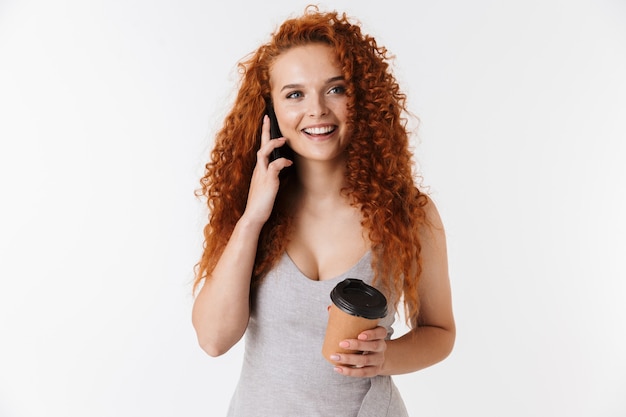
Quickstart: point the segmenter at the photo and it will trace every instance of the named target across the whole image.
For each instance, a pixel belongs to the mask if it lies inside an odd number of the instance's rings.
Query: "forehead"
[[[331,46],[319,43],[314,43],[301,46],[293,47],[282,53],[277,57],[270,68],[270,83],[286,81],[290,82],[303,81],[316,78],[327,79],[341,74],[341,69],[334,50]]]

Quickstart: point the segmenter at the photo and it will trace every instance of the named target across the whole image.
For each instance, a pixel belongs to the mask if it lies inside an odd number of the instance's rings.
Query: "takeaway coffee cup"
[[[324,357],[333,364],[338,364],[330,359],[331,355],[337,353],[356,353],[357,351],[342,349],[338,344],[344,339],[354,339],[363,331],[377,327],[380,319],[387,315],[387,300],[381,292],[359,279],[348,278],[335,286],[330,295],[332,302],[329,309],[328,322],[322,352]]]

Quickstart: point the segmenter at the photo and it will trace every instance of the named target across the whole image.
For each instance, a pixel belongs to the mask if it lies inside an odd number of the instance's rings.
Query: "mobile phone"
[[[270,122],[270,139],[274,139],[282,137],[282,133],[281,133],[273,107],[269,102],[266,108],[267,112]],[[290,160],[293,160],[293,151],[286,143],[282,146],[274,149],[271,154],[269,160],[271,162],[279,158],[283,157]]]

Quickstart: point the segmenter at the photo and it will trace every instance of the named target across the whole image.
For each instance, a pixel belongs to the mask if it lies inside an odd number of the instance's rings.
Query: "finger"
[[[337,366],[333,369],[339,374],[350,377],[372,377],[378,375],[375,369],[370,367],[360,368],[356,368],[341,366]]]
[[[263,118],[262,122],[261,141],[261,148],[270,141],[270,120],[268,115],[264,115]]]
[[[279,158],[269,163],[268,167],[268,171],[276,171],[276,173],[278,173],[283,169],[289,166],[293,165],[293,161],[290,160],[286,158]]]
[[[261,147],[257,153],[257,160],[261,161],[261,160],[269,162],[269,158],[273,150],[284,145],[286,142],[286,138],[279,138],[271,140],[268,139],[266,143],[262,143]]]
[[[382,352],[386,350],[386,341],[383,339],[367,340],[367,341],[355,339],[349,339],[342,341],[339,345],[342,349],[364,352]]]
[[[341,366],[344,366],[352,368],[362,368],[372,366],[378,366],[382,362],[383,358],[380,354],[337,354],[332,356],[331,359]]]
[[[379,326],[373,329],[361,332],[358,336],[357,339],[362,340],[368,340],[385,339],[387,335],[387,330],[385,327]]]

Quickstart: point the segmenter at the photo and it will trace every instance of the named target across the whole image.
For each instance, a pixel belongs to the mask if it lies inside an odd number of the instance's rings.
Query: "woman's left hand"
[[[358,377],[374,377],[381,373],[385,358],[385,353],[387,346],[385,339],[387,335],[387,331],[385,327],[380,326],[373,329],[364,331],[358,335],[357,339],[347,339],[339,343],[339,347],[343,349],[359,351],[364,353],[337,353],[330,358],[341,365],[334,366],[335,371],[345,376]]]

